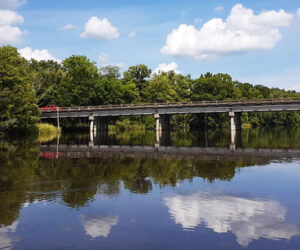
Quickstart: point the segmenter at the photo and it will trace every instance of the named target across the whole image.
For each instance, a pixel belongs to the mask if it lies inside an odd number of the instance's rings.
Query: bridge
[[[43,111],[41,118],[46,119],[71,118],[82,117],[88,117],[90,122],[90,132],[94,133],[97,131],[104,131],[108,129],[107,121],[107,117],[120,116],[154,115],[156,122],[156,130],[158,134],[162,131],[168,131],[170,128],[170,116],[177,114],[195,114],[228,113],[230,118],[230,125],[233,139],[237,133],[235,131],[241,129],[241,113],[246,112],[264,112],[268,111],[272,112],[285,111],[300,111],[300,98],[281,98],[279,99],[268,99],[246,100],[211,101],[188,102],[172,103],[156,103],[134,104],[109,105],[93,106],[71,107],[62,107],[61,110],[54,111]]]

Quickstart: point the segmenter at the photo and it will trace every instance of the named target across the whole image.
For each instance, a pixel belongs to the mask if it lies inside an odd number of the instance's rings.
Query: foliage
[[[59,130],[54,125],[45,123],[39,123],[35,124],[38,130],[38,139],[36,139],[40,142],[46,142],[51,141],[55,138],[60,135],[61,131],[60,127]]]
[[[9,46],[0,47],[0,129],[8,131],[12,130],[23,131],[30,130],[39,119],[40,113],[37,103],[37,99],[30,81],[30,73],[29,64],[25,59],[21,57],[16,48]]]

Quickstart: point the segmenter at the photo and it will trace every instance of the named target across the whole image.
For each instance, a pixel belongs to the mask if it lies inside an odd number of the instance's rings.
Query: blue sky
[[[113,0],[109,1],[95,0],[62,0],[58,1],[40,0],[0,0],[0,45],[10,43],[22,51],[24,56],[40,59],[52,57],[61,60],[73,54],[86,55],[99,65],[116,64],[121,66],[123,71],[129,66],[141,63],[148,65],[153,70],[158,69],[163,70],[172,69],[197,77],[202,73],[208,72],[219,73],[230,73],[235,80],[246,81],[256,84],[300,90],[300,11],[297,15],[300,4],[299,0],[217,0],[190,0],[180,1],[162,0],[158,1],[136,0]],[[20,32],[15,35],[11,34],[11,41],[6,34],[17,31],[11,28],[17,28]],[[6,31],[1,33],[1,25],[6,27]],[[18,16],[9,19],[13,12]]]

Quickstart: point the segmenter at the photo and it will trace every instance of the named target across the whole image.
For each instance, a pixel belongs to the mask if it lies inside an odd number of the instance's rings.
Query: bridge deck
[[[245,112],[279,111],[296,111],[300,110],[300,98],[296,98],[292,99],[288,98],[283,98],[281,99],[268,99],[246,100],[237,100],[215,101],[186,102],[172,103],[156,103],[134,104],[109,105],[91,106],[69,107],[62,107],[59,113],[59,117],[77,117],[100,116],[144,115],[161,114],[173,114],[196,113]],[[57,111],[42,111],[42,118],[57,118]]]

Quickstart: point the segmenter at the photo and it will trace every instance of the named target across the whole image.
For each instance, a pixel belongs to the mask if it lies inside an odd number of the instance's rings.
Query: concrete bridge
[[[115,116],[126,116],[149,115],[154,115],[156,122],[156,130],[158,133],[158,137],[161,131],[168,131],[170,128],[170,116],[176,114],[195,114],[228,113],[230,120],[232,139],[234,139],[236,135],[235,131],[241,129],[241,113],[246,112],[264,112],[269,111],[273,112],[284,111],[300,111],[300,99],[280,98],[282,99],[267,99],[249,100],[209,101],[191,102],[169,103],[128,104],[75,107],[64,107],[59,111],[43,111],[41,118],[46,119],[71,118],[82,117],[88,117],[90,122],[90,132],[94,133],[98,131],[104,131],[108,128],[107,118]]]

